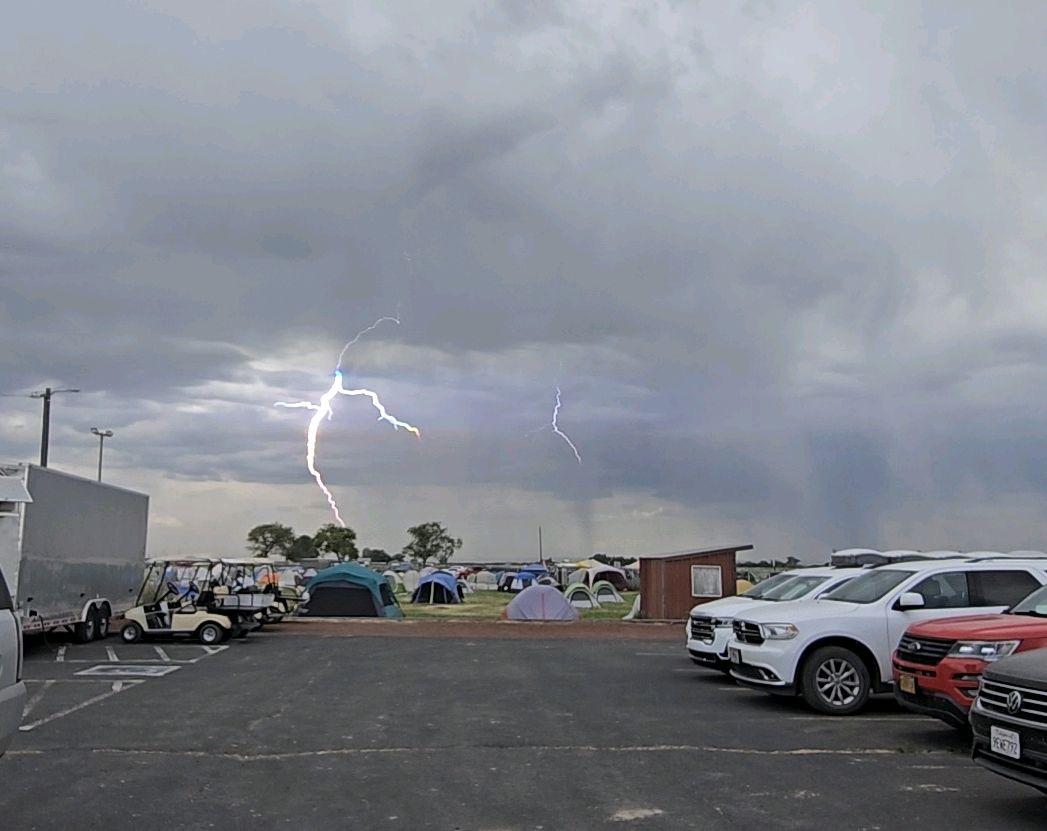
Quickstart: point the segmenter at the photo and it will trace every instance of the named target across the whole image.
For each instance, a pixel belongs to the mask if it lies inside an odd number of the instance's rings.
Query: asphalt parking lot
[[[324,635],[287,625],[217,649],[185,643],[154,644],[31,644],[25,664],[31,702],[21,733],[0,765],[2,827],[12,829],[177,827],[181,828],[436,829],[701,828],[964,829],[1042,828],[1047,797],[993,776],[968,762],[965,742],[943,724],[899,712],[890,701],[877,702],[868,715],[843,720],[817,716],[800,706],[740,688],[689,663],[677,639],[645,641],[549,638],[388,637]]]

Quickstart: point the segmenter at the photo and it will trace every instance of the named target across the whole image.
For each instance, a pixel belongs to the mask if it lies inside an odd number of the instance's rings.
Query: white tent
[[[616,567],[600,564],[598,564],[594,567],[587,568],[585,582],[590,587],[595,586],[598,581],[607,581],[620,590],[625,590],[628,584],[627,575],[622,569]]]
[[[536,584],[525,589],[515,596],[506,608],[503,614],[507,620],[553,621],[576,621],[579,617],[578,613],[559,590],[552,586]]]
[[[640,562],[638,558],[632,562],[626,564],[622,566],[623,570],[628,571],[640,571]]]
[[[482,591],[493,590],[497,588],[497,577],[493,572],[486,570],[482,570],[468,576],[467,580],[475,590]]]
[[[567,578],[567,584],[569,585],[577,583],[580,584],[584,584],[588,575],[588,570],[583,568],[571,572]]]
[[[403,574],[402,577],[403,585],[407,592],[413,594],[417,588],[421,575],[417,570],[411,569]]]

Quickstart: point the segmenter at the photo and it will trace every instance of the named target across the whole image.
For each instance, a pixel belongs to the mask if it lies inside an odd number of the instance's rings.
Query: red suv
[[[1039,589],[1002,614],[942,619],[915,624],[907,630],[893,656],[894,689],[896,698],[907,709],[937,717],[956,727],[967,729],[968,712],[978,693],[981,676],[987,664],[1013,653],[1047,647],[1047,587]]]

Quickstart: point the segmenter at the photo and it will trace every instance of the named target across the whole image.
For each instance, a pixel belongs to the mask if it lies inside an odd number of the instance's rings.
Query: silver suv
[[[20,621],[14,612],[13,603],[6,583],[0,572],[0,756],[5,752],[22,719],[26,696],[26,689],[22,677],[22,638]]]

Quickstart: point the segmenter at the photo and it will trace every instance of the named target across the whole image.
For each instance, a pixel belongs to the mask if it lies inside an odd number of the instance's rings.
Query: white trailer
[[[121,615],[133,605],[144,571],[148,517],[148,495],[30,464],[0,465],[0,567],[9,586],[25,633],[38,633],[61,627],[70,627],[82,642],[107,635],[111,618]]]

